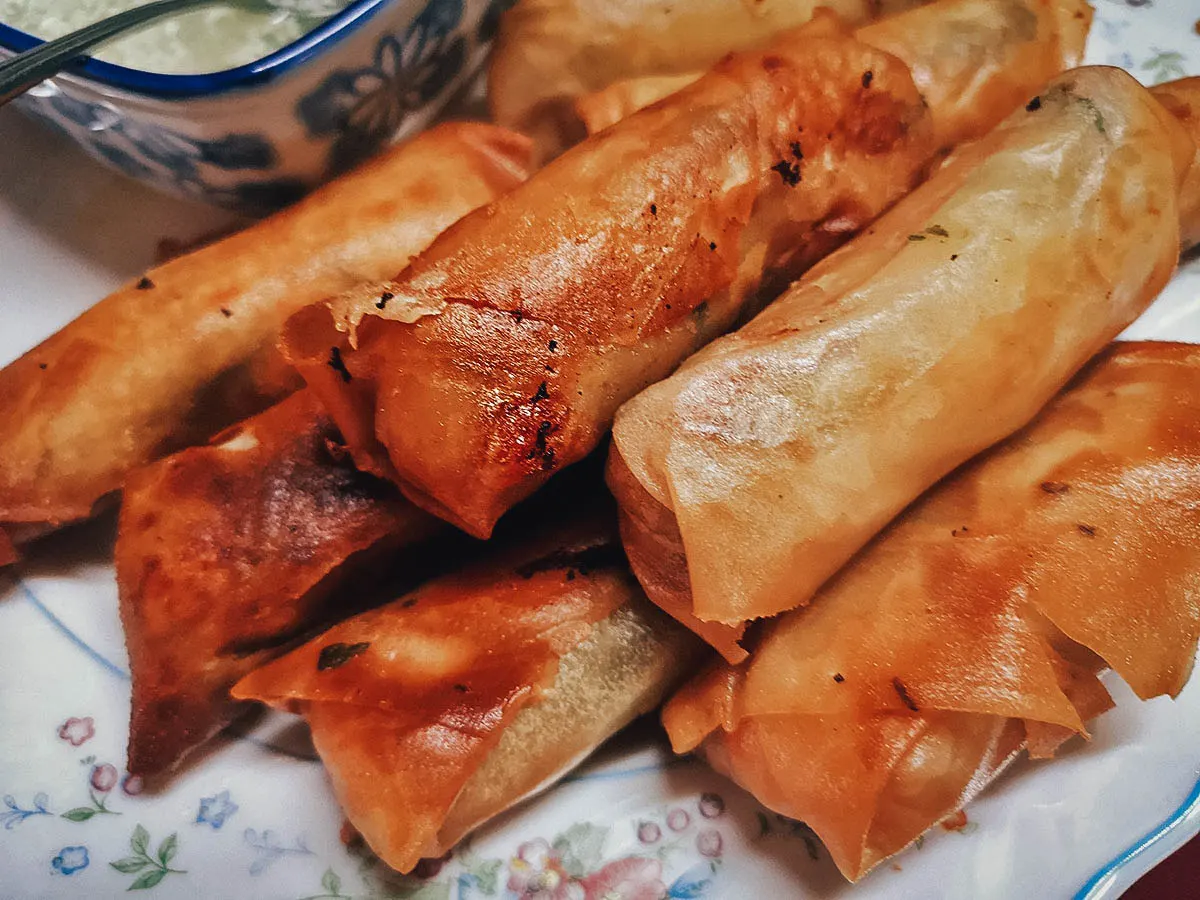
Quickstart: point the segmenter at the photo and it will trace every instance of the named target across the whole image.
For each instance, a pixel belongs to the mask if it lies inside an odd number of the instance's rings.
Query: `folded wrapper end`
[[[392,485],[355,470],[346,458],[337,433],[310,390],[302,390],[278,405],[218,435],[213,444],[188,449],[134,472],[127,481],[114,556],[132,683],[128,770],[147,779],[168,775],[194,749],[247,709],[231,700],[228,690],[242,675],[282,653],[331,620],[353,611],[370,584],[390,568],[421,570],[406,548],[422,547],[422,560],[428,559],[431,540],[450,530],[439,520],[406,503]]]
[[[720,653],[732,665],[746,659],[747,652],[741,644],[747,628],[746,622],[736,626],[700,620],[693,612],[687,561],[677,523],[673,515],[648,492],[629,470],[615,441],[610,448],[606,472],[606,480],[619,505],[620,534],[631,568],[652,602],[677,621],[695,633]]]
[[[390,604],[343,622],[318,638],[245,677],[232,691],[238,699],[257,699],[304,715],[348,820],[388,866],[408,872],[423,858],[440,856],[473,828],[556,781],[617,730],[652,708],[693,668],[703,651],[702,645],[645,601],[624,562],[614,530],[603,518],[561,529],[553,536],[498,549],[491,562],[429,583]]]

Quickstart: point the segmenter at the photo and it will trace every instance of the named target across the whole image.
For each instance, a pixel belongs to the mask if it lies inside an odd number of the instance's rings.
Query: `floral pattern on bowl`
[[[359,0],[364,11],[318,43],[312,57],[275,77],[211,94],[171,99],[125,91],[79,74],[67,73],[46,81],[17,101],[26,112],[66,134],[100,162],[163,190],[258,216],[291,202],[323,180],[348,168],[392,139],[414,133],[428,124],[460,85],[477,71],[488,49],[498,13],[509,0]],[[10,53],[0,45],[0,58]]]

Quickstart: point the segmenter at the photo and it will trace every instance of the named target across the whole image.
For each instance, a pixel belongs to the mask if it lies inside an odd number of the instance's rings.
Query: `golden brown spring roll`
[[[459,122],[431,130],[321,189],[294,206],[246,230],[153,269],[103,301],[0,372],[0,527],[36,523],[49,527],[87,517],[99,499],[119,488],[127,472],[175,449],[197,443],[279,399],[298,385],[297,376],[283,365],[274,347],[280,325],[296,309],[362,281],[393,275],[450,223],[523,180],[530,148],[525,138],[492,126]]]
[[[922,0],[720,0],[521,0],[503,15],[488,75],[490,105],[495,121],[534,136],[544,158],[555,155],[578,139],[569,105],[573,98],[630,77],[667,75],[703,71],[727,53],[757,48],[781,31],[806,24],[818,8],[831,9],[852,25],[918,3]]]
[[[933,153],[928,110],[916,95],[900,61],[851,39],[831,18],[822,18],[761,52],[732,56],[695,84],[566,153],[519,189],[454,226],[392,282],[348,294],[332,304],[333,318],[349,339],[334,332],[328,312],[315,306],[294,318],[286,331],[291,357],[332,412],[361,467],[395,479],[410,499],[478,536],[486,536],[500,514],[598,445],[620,403],[668,372],[695,349],[760,306],[780,283],[805,268],[874,217],[914,183]]]
[[[1106,662],[1143,698],[1178,694],[1189,676],[1200,635],[1200,609],[1195,590],[1200,562],[1200,346],[1165,343],[1114,344],[1024,430],[952,475],[912,506],[819,592],[811,607],[773,621],[746,665],[713,669],[672,698],[663,715],[674,745],[681,752],[695,748],[770,807],[813,826],[846,877],[856,879],[965,803],[1022,747],[1042,757],[1112,703],[1093,673]]]
[[[389,557],[401,547],[424,541],[446,526],[403,499],[392,485],[353,469],[338,434],[309,391],[302,390],[274,407],[220,435],[212,445],[189,448],[130,475],[126,485],[115,555],[120,601],[132,677],[132,694],[128,770],[146,778],[164,773],[247,708],[231,699],[228,691],[239,678],[290,648],[310,632],[328,623],[342,606],[338,591],[346,575],[359,575],[368,563]]]
[[[439,857],[471,829],[561,777],[601,742],[639,714],[654,709],[697,657],[701,644],[646,602],[623,560],[614,526],[596,521],[498,555],[496,561],[430,583],[387,606],[350,619],[288,655],[247,676],[233,689],[236,697],[261,700],[304,715],[347,818],[388,866],[407,873],[423,857]]]
[[[1141,313],[1171,276],[1179,250],[1178,188],[1195,150],[1186,134],[1146,90],[1120,69],[1085,68],[1060,76],[988,136],[969,146],[857,240],[811,272],[752,322],[693,357],[671,378],[648,389],[622,408],[615,423],[610,482],[621,505],[625,548],[651,599],[683,621],[726,626],[720,649],[733,661],[741,655],[734,642],[743,621],[773,615],[802,604],[896,514],[944,474],[1026,423],[1087,360]],[[658,577],[669,553],[686,558],[687,582]]]
[[[939,145],[946,148],[981,136],[1002,117],[1028,100],[1031,89],[1081,62],[1093,11],[1084,0],[940,0],[863,26],[855,32],[857,39],[909,62],[917,86],[933,110]],[[683,87],[702,73],[652,76],[617,82],[600,91],[577,98],[573,107],[589,133],[594,133]]]
[[[1200,243],[1200,76],[1166,83],[1153,87],[1149,90],[1159,102],[1163,104],[1191,135],[1196,148],[1193,164],[1189,170],[1180,193],[1181,243],[1185,250]]]

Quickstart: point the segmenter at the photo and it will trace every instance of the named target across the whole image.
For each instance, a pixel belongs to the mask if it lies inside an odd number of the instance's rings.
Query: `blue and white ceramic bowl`
[[[354,164],[394,137],[402,137],[425,127],[463,81],[477,70],[487,51],[506,0],[356,0],[344,10],[297,41],[248,65],[204,75],[162,75],[90,59],[40,85],[17,102],[29,113],[68,135],[93,157],[127,174],[166,191],[253,214],[264,213],[294,200],[322,180]],[[0,58],[39,45],[41,40],[0,23]]]

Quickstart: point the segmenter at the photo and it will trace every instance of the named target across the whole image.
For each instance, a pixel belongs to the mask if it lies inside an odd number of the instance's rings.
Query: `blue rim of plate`
[[[1169,854],[1155,858],[1148,856],[1155,847],[1179,830],[1186,828],[1190,820],[1200,812],[1200,780],[1197,780],[1189,794],[1169,817],[1115,857],[1091,877],[1076,894],[1072,900],[1101,900],[1116,883],[1118,878],[1128,866],[1146,856],[1150,864],[1145,867],[1148,872],[1153,866],[1167,858]]]
[[[1194,823],[1200,833],[1200,781],[1198,779],[1181,804],[1164,820],[1094,873],[1073,896],[1072,900],[1103,900],[1125,870],[1135,862],[1149,861],[1146,871],[1165,859],[1167,855],[1155,858],[1150,855],[1154,848],[1178,831],[1187,829]],[[72,644],[116,677],[128,681],[130,677],[128,673],[93,648],[39,599],[22,577],[9,572],[10,580],[29,603],[57,630]],[[563,781],[604,779],[612,777],[624,778],[660,770],[664,767],[657,764],[614,773],[597,773],[588,776],[568,775]],[[229,729],[229,735],[255,744],[266,750],[292,756],[287,750],[272,743]]]
[[[260,85],[280,78],[349,35],[393,0],[354,0],[347,7],[295,41],[274,52],[242,66],[216,72],[190,75],[170,75],[131,68],[86,57],[63,70],[69,74],[86,77],[91,82],[149,97],[176,100],[217,95],[234,89]],[[46,41],[0,22],[0,47],[18,54],[41,45]]]

